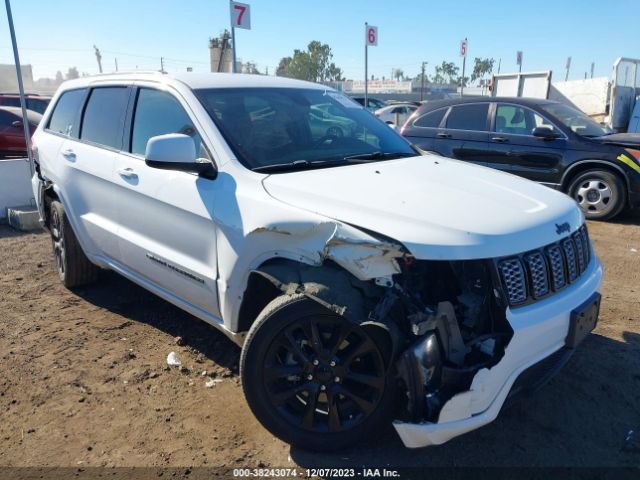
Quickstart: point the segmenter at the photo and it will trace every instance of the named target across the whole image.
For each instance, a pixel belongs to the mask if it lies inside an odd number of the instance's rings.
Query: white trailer
[[[517,96],[549,99],[564,102],[581,110],[591,117],[618,132],[640,132],[640,59],[621,57],[614,62],[611,77],[601,77],[552,83],[552,71],[493,75],[492,80],[492,96]]]

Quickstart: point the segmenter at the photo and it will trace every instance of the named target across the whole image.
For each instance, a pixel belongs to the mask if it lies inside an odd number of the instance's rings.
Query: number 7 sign
[[[242,3],[231,1],[230,4],[231,26],[235,28],[251,29],[250,14],[250,5]]]

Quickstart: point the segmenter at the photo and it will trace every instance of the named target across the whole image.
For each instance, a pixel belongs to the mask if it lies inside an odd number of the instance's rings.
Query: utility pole
[[[231,30],[232,52],[232,73],[237,73],[237,68],[236,47],[236,43],[235,30],[234,23],[232,20],[231,25]],[[230,4],[232,7],[232,0],[230,0]]]
[[[499,61],[497,74],[500,74],[501,68],[501,58],[499,58]]]
[[[420,100],[423,101],[424,97],[424,93],[425,73],[425,65],[429,63],[425,61],[422,62],[421,75],[421,91]]]
[[[364,104],[365,108],[368,108],[368,38],[365,42],[365,72],[364,95]],[[365,22],[365,34],[368,35],[368,24],[369,23]]]
[[[115,71],[118,72],[118,62],[116,57],[115,60]]]
[[[463,57],[462,75],[461,80],[461,88],[460,92],[461,98],[463,95],[465,79],[465,72],[466,62],[468,43],[466,36],[463,42],[463,46],[461,49],[461,53]]]
[[[35,172],[34,160],[31,155],[30,147],[30,133],[24,91],[21,68],[18,51],[12,15],[11,11],[10,0],[5,0],[5,4],[10,32],[15,63],[22,115],[23,122],[23,128],[27,149],[27,155],[29,163],[31,176],[33,176]]]
[[[101,61],[102,57],[100,51],[97,47],[96,45],[92,46],[94,47],[95,54],[98,64],[99,69],[99,73],[103,73],[103,71]]]
[[[591,64],[590,77],[593,78],[594,74],[595,64],[593,61]]]
[[[567,59],[566,66],[566,70],[565,81],[569,80],[568,79],[571,65],[571,57],[570,55]]]
[[[164,66],[163,57],[160,57],[161,69],[161,73],[165,73],[164,68]]]

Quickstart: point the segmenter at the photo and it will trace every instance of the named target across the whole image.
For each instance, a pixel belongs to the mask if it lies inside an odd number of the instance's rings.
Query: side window
[[[129,94],[129,89],[125,87],[102,87],[92,89],[83,117],[80,139],[120,150],[122,146],[122,134]]]
[[[7,111],[1,110],[0,111],[0,128],[5,129],[5,128],[9,128],[14,121],[18,120],[19,119]]]
[[[553,126],[540,115],[534,111],[526,107],[514,105],[499,104],[496,109],[495,130],[498,133],[525,135],[531,135],[534,128],[541,126],[548,127],[555,131],[557,131]]]
[[[489,103],[482,103],[480,104],[474,104],[460,105],[452,107],[451,111],[447,117],[446,128],[451,129],[478,131],[487,131],[487,118]]]
[[[130,151],[135,154],[145,156],[147,142],[152,137],[172,133],[178,133],[187,135],[193,138],[198,156],[202,158],[210,158],[202,144],[201,139],[188,115],[177,99],[167,92],[142,87],[139,91],[136,105],[133,123]]]
[[[62,94],[55,107],[49,121],[48,129],[54,132],[75,137],[78,135],[78,126],[76,123],[82,103],[86,93],[86,89],[81,89],[77,90],[71,90]]]
[[[414,122],[414,126],[428,128],[438,128],[445,114],[448,109],[446,108],[441,108],[441,109],[430,112],[420,117]]]

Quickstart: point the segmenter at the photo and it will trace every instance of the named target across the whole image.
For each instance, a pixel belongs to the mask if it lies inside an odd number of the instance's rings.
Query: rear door
[[[117,155],[114,200],[119,213],[118,222],[121,228],[119,241],[123,266],[146,281],[215,316],[219,316],[216,281],[217,276],[216,228],[213,218],[213,211],[216,182],[187,172],[156,169],[147,166],[144,161],[147,142],[151,137],[172,133],[182,133],[192,137],[200,157],[212,159],[198,131],[197,123],[188,112],[188,107],[173,90],[142,86],[136,88],[133,107],[128,116],[127,138],[122,152]]]
[[[443,124],[444,119],[449,109],[449,106],[430,111],[419,116],[403,127],[401,134],[406,137],[409,142],[424,151],[432,151],[438,153],[442,153],[436,149],[436,141],[438,130]]]
[[[489,102],[479,102],[477,103],[468,103],[452,106],[447,114],[442,127],[438,129],[434,143],[436,151],[440,152],[442,155],[476,164],[483,165],[488,149],[488,120]]]
[[[92,244],[87,246],[93,254],[116,260],[120,259],[118,244],[118,221],[114,198],[116,193],[113,182],[115,157],[122,145],[124,121],[131,88],[119,85],[92,88],[84,105],[79,138],[70,137],[65,140],[59,152],[58,162],[64,166],[64,173],[61,179],[62,189],[66,197],[65,208],[75,221],[75,227],[82,238],[87,238]]]
[[[489,166],[510,172],[535,181],[548,184],[557,184],[560,170],[561,162],[566,150],[567,144],[567,137],[541,114],[526,106],[506,103],[497,103],[495,107],[495,115],[489,140],[493,151],[489,159]],[[532,132],[537,127],[547,127],[558,133],[561,137],[550,140],[532,136]]]

